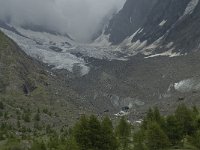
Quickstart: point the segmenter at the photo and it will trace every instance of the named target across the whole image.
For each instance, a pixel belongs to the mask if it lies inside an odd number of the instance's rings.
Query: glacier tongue
[[[58,53],[50,49],[49,49],[47,41],[50,39],[53,41],[51,42],[57,42],[57,43],[53,43],[55,46],[56,44],[61,41],[62,43],[63,41],[62,37],[61,40],[57,37],[55,41],[55,39],[53,40],[52,38],[53,38],[56,38],[52,35],[48,34],[51,38],[49,38],[46,38],[45,34],[43,34],[35,33],[35,37],[33,38],[36,38],[36,35],[42,37],[39,39],[40,38],[35,39],[31,39],[30,35],[34,35],[32,34],[34,33],[30,34],[32,32],[27,32],[27,34],[25,34],[26,37],[21,36],[11,31],[1,28],[0,28],[3,32],[16,42],[25,52],[27,54],[30,56],[42,61],[43,62],[48,64],[54,66],[54,69],[66,69],[71,72],[73,72],[73,67],[78,64],[80,69],[81,75],[84,75],[88,73],[90,69],[86,64],[84,60],[84,59],[76,57],[76,56],[69,53],[63,52]],[[41,42],[38,44],[39,40]]]
[[[1,32],[2,31],[12,39],[24,50],[26,54],[39,60],[49,65],[49,66],[53,66],[53,69],[66,69],[71,72],[76,72],[77,74],[77,69],[79,70],[78,73],[82,76],[88,74],[90,70],[90,68],[87,64],[84,59],[86,57],[90,57],[98,59],[114,60],[123,60],[123,61],[127,60],[121,52],[120,50],[115,47],[104,45],[98,44],[100,43],[83,44],[77,43],[74,41],[64,36],[58,35],[54,35],[49,33],[43,32],[39,32],[28,30],[18,27],[14,27],[20,34],[14,32],[3,28],[0,28]],[[81,54],[81,56],[75,55],[77,54]]]

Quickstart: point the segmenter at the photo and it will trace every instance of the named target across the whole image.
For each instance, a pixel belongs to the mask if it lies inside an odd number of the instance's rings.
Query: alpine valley
[[[23,26],[18,26],[5,21],[0,21],[0,95],[3,99],[11,115],[15,116],[15,109],[20,110],[28,108],[33,109],[35,114],[39,108],[40,110],[44,109],[44,113],[42,117],[43,123],[51,122],[55,126],[62,126],[66,121],[69,125],[83,114],[89,114],[93,113],[101,116],[108,115],[112,118],[126,115],[131,122],[141,120],[149,107],[158,106],[163,114],[168,114],[174,111],[177,105],[183,102],[191,106],[200,104],[200,41],[200,0],[127,0],[122,8],[118,13],[114,14],[110,20],[105,22],[101,32],[97,31],[96,38],[89,43],[82,43],[78,42],[68,34],[62,34],[46,28],[42,26],[29,25]],[[51,115],[45,115],[51,112],[46,110],[52,110]],[[15,122],[11,118],[9,122]]]

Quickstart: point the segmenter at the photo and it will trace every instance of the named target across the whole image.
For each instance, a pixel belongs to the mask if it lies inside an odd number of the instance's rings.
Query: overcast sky
[[[125,0],[0,0],[0,19],[3,20],[9,18],[12,24],[19,25],[33,24],[34,25],[41,25],[63,33],[67,32],[69,34],[73,37],[79,40],[86,40],[90,39],[95,32],[101,27],[102,20],[106,17],[109,18],[113,12],[120,9],[124,5]]]

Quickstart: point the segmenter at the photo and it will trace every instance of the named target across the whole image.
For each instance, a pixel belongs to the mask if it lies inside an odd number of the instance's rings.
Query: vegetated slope
[[[83,112],[83,109],[79,106],[85,106],[80,103],[82,102],[76,103],[80,98],[78,94],[69,87],[65,81],[61,78],[57,77],[54,73],[50,72],[46,66],[44,66],[37,61],[33,59],[28,56],[11,40],[7,37],[0,31],[0,101],[4,107],[0,109],[0,117],[1,123],[5,123],[9,125],[13,128],[17,128],[17,121],[26,129],[34,130],[34,116],[39,113],[40,117],[39,126],[45,127],[48,125],[53,128],[57,128],[70,125],[71,123],[79,117],[79,113]]]
[[[34,61],[27,57],[25,57],[25,54],[21,51],[20,51],[18,47],[2,33],[0,33],[1,35],[1,51],[0,55],[1,57],[1,81],[2,85],[1,89],[1,93],[4,94],[10,93],[24,95],[28,95],[35,91],[37,87],[47,85],[47,81],[45,81],[48,74],[44,72],[39,68],[37,63],[35,64],[31,62]]]

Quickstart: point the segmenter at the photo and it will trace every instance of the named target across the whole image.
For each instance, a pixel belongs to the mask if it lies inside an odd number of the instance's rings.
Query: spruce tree
[[[172,116],[167,116],[166,121],[166,126],[165,131],[169,139],[172,144],[173,145],[174,145],[181,141],[183,137],[182,138],[181,128],[179,123],[174,115],[170,115]]]
[[[133,138],[134,150],[147,150],[146,143],[145,144],[146,137],[145,130],[142,129],[134,133]]]
[[[32,145],[30,150],[46,150],[47,149],[43,141],[39,142],[40,141],[34,141]]]
[[[120,146],[122,150],[127,150],[129,147],[130,140],[131,130],[131,125],[126,121],[125,117],[122,117],[119,122],[119,123],[116,128],[116,134],[120,143]]]
[[[199,111],[195,105],[194,107],[193,105],[192,110],[194,117],[197,117],[199,115]]]
[[[195,127],[195,121],[193,117],[192,111],[183,104],[181,105],[179,105],[176,110],[175,112],[175,116],[180,125],[182,133],[182,136],[186,135],[190,135],[194,133]]]
[[[165,121],[164,117],[162,117],[158,108],[159,107],[155,107],[154,109],[153,116],[153,121],[157,122],[160,126],[163,130],[165,127]]]
[[[198,149],[200,149],[200,130],[199,130],[197,131],[196,131],[194,135],[190,137],[189,138],[189,142]]]
[[[65,150],[79,150],[79,148],[74,138],[72,137],[71,137],[67,139],[66,147]]]
[[[147,113],[142,123],[141,127],[145,130],[147,129],[148,125],[148,123],[153,121],[154,119],[154,111],[150,108]]]
[[[169,145],[169,140],[167,136],[164,132],[156,122],[151,122],[153,123],[149,124],[147,131],[146,139],[147,141],[147,146],[149,150],[162,150],[168,147]]]
[[[80,121],[76,123],[76,124],[74,128],[74,137],[77,144],[80,149],[81,150],[88,150],[91,146],[91,142],[89,138],[89,122],[87,117],[86,116],[82,116],[80,119]]]
[[[113,129],[112,121],[107,117],[105,117],[102,122],[101,127],[102,125],[103,139],[103,147],[101,147],[105,150],[116,150],[118,146],[117,140],[114,134]]]
[[[92,115],[91,117],[90,115],[88,127],[89,127],[89,140],[91,144],[91,145],[90,149],[95,150],[102,150],[102,148],[104,143],[103,142],[103,134],[100,121],[98,120],[96,116]]]
[[[0,109],[4,110],[2,109],[4,109],[4,105],[3,102],[0,101]]]

